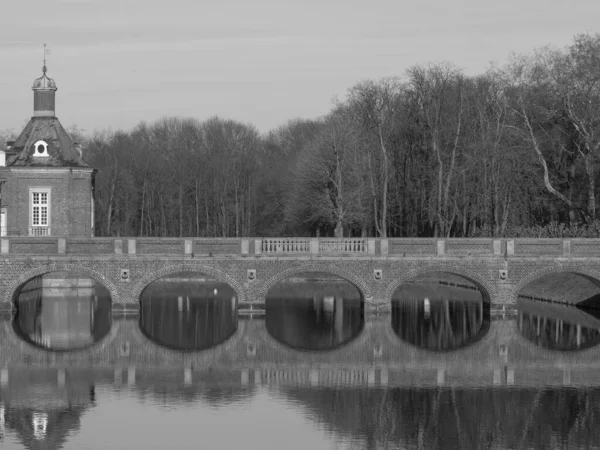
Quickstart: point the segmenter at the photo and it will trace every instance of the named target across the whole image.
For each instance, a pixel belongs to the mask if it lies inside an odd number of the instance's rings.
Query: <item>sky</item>
[[[100,129],[130,129],[142,121],[151,122],[166,116],[194,117],[202,121],[215,115],[253,125],[265,133],[295,118],[317,118],[329,112],[335,99],[343,99],[348,89],[362,80],[405,75],[407,68],[447,60],[471,75],[483,73],[492,63],[505,64],[512,53],[528,53],[547,44],[562,48],[570,44],[575,34],[600,32],[600,1],[592,0],[318,0],[0,0],[0,133],[7,129],[20,132],[33,110],[31,83],[41,75],[44,42],[49,46],[48,75],[57,82],[56,113],[64,126],[77,126],[87,134]]]

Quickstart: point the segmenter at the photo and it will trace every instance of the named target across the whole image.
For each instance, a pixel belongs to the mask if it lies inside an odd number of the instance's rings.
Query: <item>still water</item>
[[[131,318],[110,313],[110,294],[95,281],[54,274],[26,283],[16,300],[17,314],[0,318],[0,448],[14,449],[375,449],[600,448],[600,352],[599,339],[600,321],[593,311],[520,299],[515,314],[492,315],[484,294],[472,286],[445,285],[433,280],[403,285],[394,293],[391,314],[366,314],[359,290],[343,280],[311,274],[279,284],[267,293],[264,316],[238,317],[236,294],[230,287],[209,278],[185,274],[156,282],[142,293],[140,314]]]

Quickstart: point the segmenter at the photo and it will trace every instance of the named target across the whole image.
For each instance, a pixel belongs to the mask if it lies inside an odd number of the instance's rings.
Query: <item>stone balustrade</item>
[[[155,255],[179,257],[260,256],[265,257],[283,255],[329,256],[333,255],[359,257],[387,256],[394,257],[413,256],[434,257],[479,256],[514,257],[523,256],[532,257],[600,257],[600,239],[550,239],[522,238],[516,239],[460,238],[439,239],[435,238],[300,238],[296,237],[280,238],[125,238],[116,237],[75,238],[40,236],[36,237],[5,237],[0,239],[0,253],[16,255],[123,255],[150,256]]]
[[[306,238],[266,238],[261,240],[261,253],[310,253],[311,251],[310,244],[312,239]]]

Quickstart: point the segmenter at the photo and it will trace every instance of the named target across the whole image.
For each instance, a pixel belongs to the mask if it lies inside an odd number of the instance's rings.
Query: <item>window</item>
[[[45,141],[41,140],[38,140],[34,145],[34,151],[33,156],[36,157],[47,157],[49,156],[47,147],[48,145]]]
[[[31,212],[30,231],[30,236],[45,236],[50,235],[50,194],[51,192],[49,188],[32,188],[30,191]]]

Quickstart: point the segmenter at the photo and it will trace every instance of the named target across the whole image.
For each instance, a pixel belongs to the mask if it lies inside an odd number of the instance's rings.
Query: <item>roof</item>
[[[70,137],[57,118],[53,116],[39,116],[37,117],[32,117],[24,129],[11,147],[11,151],[14,155],[7,155],[6,167],[68,167],[91,168],[88,164],[81,156],[75,144]],[[34,144],[40,140],[46,141],[48,148],[49,157],[33,157],[34,151]]]
[[[56,91],[57,90],[55,81],[51,78],[47,77],[46,72],[46,67],[44,64],[43,71],[43,75],[35,80],[32,87],[34,90],[38,90],[42,89],[47,90],[52,90]]]

